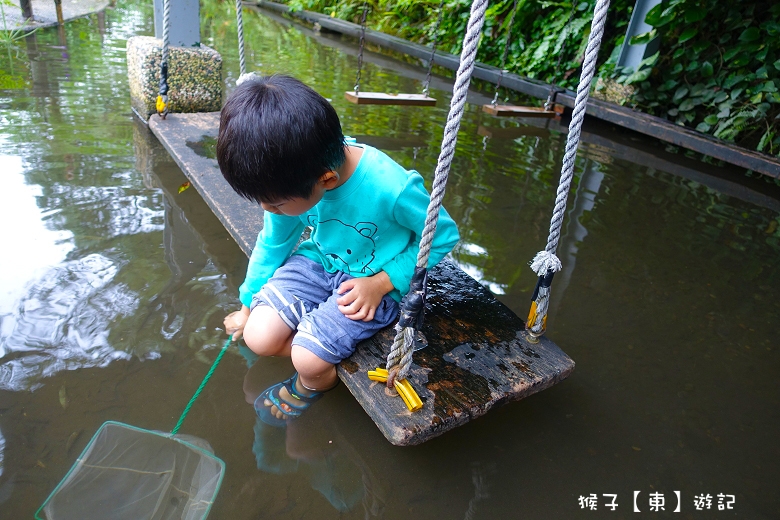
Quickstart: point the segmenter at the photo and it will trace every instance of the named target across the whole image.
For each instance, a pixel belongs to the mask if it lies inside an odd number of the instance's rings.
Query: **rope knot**
[[[532,270],[539,276],[544,276],[549,272],[556,272],[561,270],[562,266],[561,262],[555,254],[545,250],[537,253],[530,264]]]
[[[236,86],[240,86],[242,84],[246,82],[250,82],[259,80],[262,78],[254,72],[242,73],[236,82]]]

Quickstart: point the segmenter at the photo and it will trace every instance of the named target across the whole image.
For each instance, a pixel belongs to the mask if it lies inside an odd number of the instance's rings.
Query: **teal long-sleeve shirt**
[[[250,307],[252,298],[292,253],[307,225],[312,227],[310,237],[301,243],[295,253],[322,264],[327,272],[341,271],[356,277],[370,276],[385,270],[395,288],[390,294],[397,302],[408,292],[416,261],[430,197],[423,184],[423,179],[417,172],[406,170],[381,151],[366,145],[357,145],[364,147],[364,151],[352,176],[340,187],[326,192],[322,200],[307,212],[299,216],[287,216],[264,212],[264,224],[250,258],[246,278],[239,290],[240,302]],[[436,265],[455,245],[459,239],[457,226],[442,206],[432,245],[428,268]]]

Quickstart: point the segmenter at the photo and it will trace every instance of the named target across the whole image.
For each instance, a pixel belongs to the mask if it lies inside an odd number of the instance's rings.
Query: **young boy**
[[[309,405],[338,383],[335,365],[353,353],[357,343],[395,321],[402,296],[409,290],[429,201],[421,175],[406,170],[383,153],[366,145],[346,143],[336,111],[322,96],[293,77],[278,75],[251,80],[236,88],[222,110],[216,156],[225,179],[237,193],[260,204],[264,211],[264,225],[251,256],[245,281],[240,288],[241,309],[225,318],[225,329],[237,339],[243,334],[247,346],[260,356],[290,356],[297,372],[290,379],[269,387],[260,395],[254,405],[263,421],[282,426],[290,418],[299,416]],[[445,210],[441,209],[428,267],[438,263],[458,242],[457,227]],[[293,252],[305,228],[312,227],[311,235]]]

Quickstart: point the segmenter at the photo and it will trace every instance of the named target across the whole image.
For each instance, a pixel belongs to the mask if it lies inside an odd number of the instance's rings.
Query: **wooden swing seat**
[[[345,91],[345,98],[351,102],[360,105],[396,105],[419,106],[436,106],[436,99],[423,94],[398,93],[398,94],[375,92],[360,92],[356,95],[354,91]]]
[[[494,116],[505,117],[522,117],[545,118],[553,118],[559,116],[563,113],[563,105],[554,105],[554,110],[547,110],[542,107],[532,107],[508,105],[500,105],[484,104],[483,111]]]
[[[493,407],[529,396],[567,378],[574,368],[574,362],[551,341],[543,336],[537,344],[529,341],[523,321],[479,283],[450,261],[446,260],[431,270],[423,331],[428,343],[427,347],[414,353],[414,364],[408,379],[424,403],[421,410],[410,413],[399,397],[386,397],[383,385],[367,379],[367,371],[385,366],[385,359],[394,338],[394,331],[390,326],[359,345],[355,354],[339,365],[337,374],[388,440],[395,445],[413,445],[421,443],[487,413]],[[152,115],[148,125],[244,252],[250,254],[262,224],[262,212],[258,206],[238,196],[222,177],[215,159],[207,156],[199,145],[207,137],[213,140],[217,134],[220,113],[194,113],[190,114],[168,114],[166,121]]]

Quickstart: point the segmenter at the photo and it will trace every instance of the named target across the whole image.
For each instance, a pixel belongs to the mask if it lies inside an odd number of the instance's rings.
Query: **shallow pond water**
[[[230,350],[181,429],[208,441],[227,465],[227,474],[212,513],[212,518],[632,518],[634,496],[645,515],[673,516],[679,490],[683,518],[710,518],[720,514],[754,519],[780,518],[777,436],[780,432],[778,366],[780,203],[775,185],[678,153],[627,132],[591,123],[586,126],[559,254],[566,268],[556,277],[548,335],[578,363],[571,378],[540,394],[507,406],[417,448],[391,447],[343,386],[330,393],[287,431],[269,429],[256,420],[251,403],[263,388],[291,374],[287,359],[255,360],[246,349]],[[63,42],[55,30],[41,30],[0,63],[12,89],[0,90],[1,231],[0,348],[0,518],[30,518],[104,421],[115,420],[150,429],[170,430],[222,344],[221,318],[235,307],[247,260],[193,188],[178,192],[186,179],[157,141],[131,113],[123,49],[129,36],[152,33],[152,7],[131,1],[105,13],[67,23]],[[536,279],[526,264],[545,243],[565,135],[562,122],[504,122],[481,113],[478,104],[492,99],[492,89],[475,85],[462,126],[445,204],[460,226],[462,240],[454,260],[523,317]],[[353,85],[357,54],[355,42],[317,33],[245,10],[249,68],[296,74],[333,101],[347,133],[378,147],[431,180],[446,115],[449,82],[444,74],[433,81],[438,108],[360,107],[345,102],[342,93]],[[371,53],[363,75],[364,89],[418,92],[426,70],[409,61]],[[232,5],[226,2],[204,7],[202,40],[224,54],[226,90],[233,86],[238,72]],[[664,512],[649,513],[651,493],[664,494]],[[710,511],[696,511],[694,497],[710,494]],[[733,510],[718,511],[719,494],[734,496]],[[579,498],[596,494],[597,511],[582,509]],[[606,494],[616,495],[617,511],[610,511]]]

